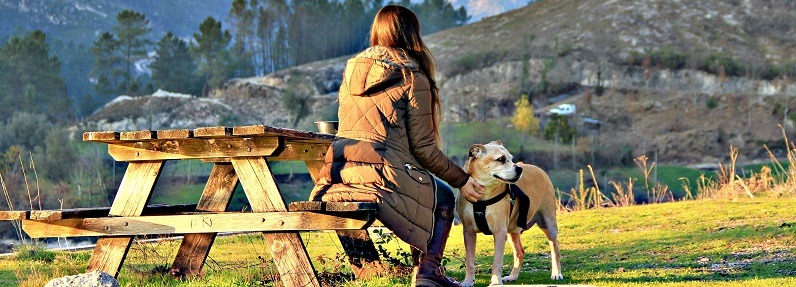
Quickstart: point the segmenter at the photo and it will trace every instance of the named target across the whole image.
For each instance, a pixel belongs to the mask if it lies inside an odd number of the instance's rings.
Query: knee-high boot
[[[442,287],[461,287],[460,283],[445,276],[444,269],[441,265],[442,258],[446,243],[449,236],[453,221],[453,208],[449,207],[438,207],[435,212],[435,223],[433,227],[433,235],[429,243],[427,253],[419,256],[419,264],[415,269],[414,276],[415,286]]]

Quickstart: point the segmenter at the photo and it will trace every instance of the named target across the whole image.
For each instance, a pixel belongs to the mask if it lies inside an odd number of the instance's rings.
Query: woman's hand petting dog
[[[471,202],[475,202],[479,200],[483,195],[484,187],[480,184],[472,177],[470,177],[465,185],[459,188],[462,196]]]

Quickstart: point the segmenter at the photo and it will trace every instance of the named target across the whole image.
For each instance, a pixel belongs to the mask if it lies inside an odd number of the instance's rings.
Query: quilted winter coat
[[[467,182],[469,176],[439,150],[433,133],[432,104],[429,80],[418,68],[417,62],[398,49],[394,50],[401,58],[395,60],[388,52],[392,48],[376,46],[367,49],[348,60],[339,92],[339,126],[336,140],[329,148],[317,184],[311,194],[311,200],[332,201],[362,201],[379,202],[378,219],[402,240],[425,252],[432,233],[436,186],[432,173],[456,189]]]

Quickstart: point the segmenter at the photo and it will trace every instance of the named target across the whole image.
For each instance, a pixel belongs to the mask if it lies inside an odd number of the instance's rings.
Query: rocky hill
[[[427,36],[426,40],[437,59],[446,122],[467,122],[509,117],[513,114],[515,102],[522,93],[531,95],[539,116],[560,103],[575,103],[579,112],[570,120],[579,123],[585,118],[602,122],[599,129],[580,128],[579,136],[608,160],[657,152],[660,161],[674,163],[714,162],[727,156],[730,146],[740,147],[742,159],[765,157],[761,143],[773,144],[781,139],[780,123],[792,135],[795,131],[793,120],[796,70],[786,64],[796,61],[796,40],[793,36],[796,20],[796,2],[785,0],[726,0],[712,1],[658,0],[544,0],[504,14],[486,18],[478,22]],[[203,117],[211,121],[223,118],[243,123],[289,124],[291,117],[280,100],[286,91],[300,90],[309,97],[310,113],[298,126],[309,129],[312,121],[333,116],[335,92],[339,84],[345,58],[338,58],[281,71],[262,78],[232,80],[211,98],[230,107],[234,116],[212,113]],[[91,120],[101,118],[102,110]],[[182,114],[180,118],[200,116]],[[194,99],[197,104],[209,99]]]

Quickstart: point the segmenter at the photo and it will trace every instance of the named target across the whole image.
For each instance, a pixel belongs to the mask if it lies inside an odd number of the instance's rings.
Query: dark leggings
[[[455,206],[455,196],[450,186],[445,183],[438,178],[434,177],[436,184],[436,197],[437,201],[436,205],[439,207],[453,209]]]

